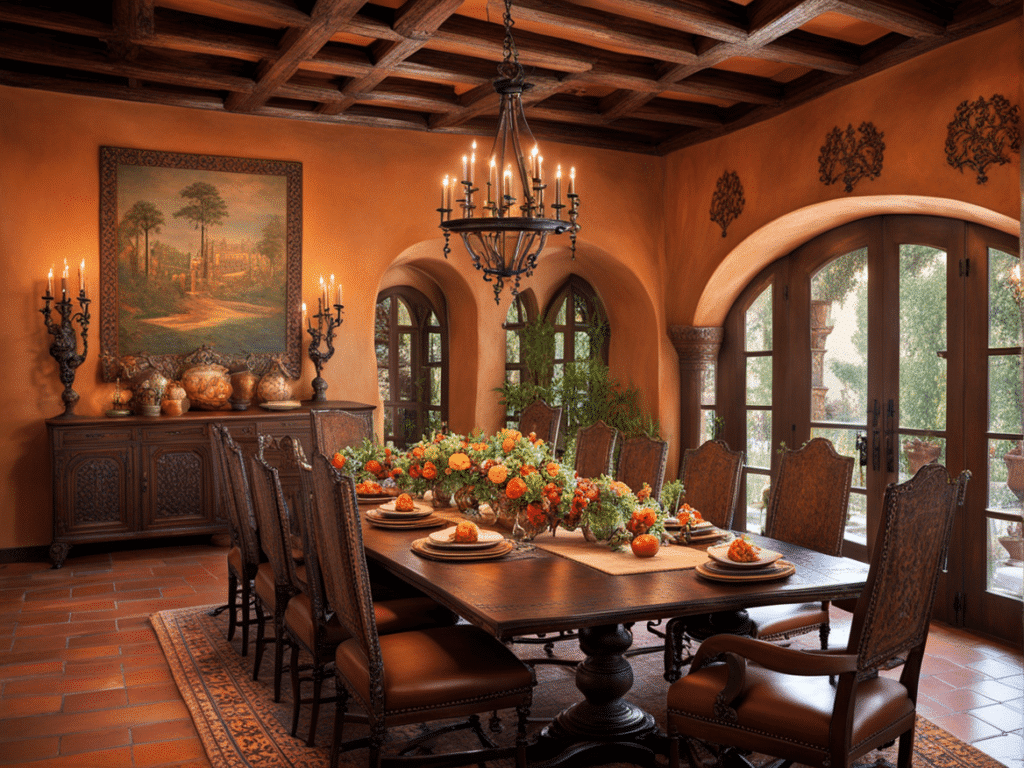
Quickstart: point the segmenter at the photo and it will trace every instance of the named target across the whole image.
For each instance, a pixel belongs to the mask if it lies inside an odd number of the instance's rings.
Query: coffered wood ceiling
[[[165,0],[0,0],[0,84],[109,98],[310,121],[452,133],[493,134],[498,101],[491,84],[502,55],[502,3],[491,0]],[[523,96],[532,131],[539,138],[647,154],[661,154],[695,144],[779,114],[824,93],[1022,14],[1021,0],[513,0],[514,37],[532,88]]]

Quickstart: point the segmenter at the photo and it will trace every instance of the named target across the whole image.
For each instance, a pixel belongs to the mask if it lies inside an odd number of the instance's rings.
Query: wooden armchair
[[[635,492],[639,492],[645,482],[650,486],[652,498],[656,499],[660,496],[666,469],[668,449],[668,443],[642,435],[625,439],[621,448],[616,471],[616,479],[626,484]]]
[[[594,424],[577,431],[574,468],[577,475],[586,478],[594,478],[612,473],[612,466],[615,447],[619,431],[599,420]]]
[[[938,579],[957,507],[961,505],[969,471],[952,482],[945,468],[932,463],[922,468],[910,481],[886,489],[881,525],[866,585],[857,603],[846,652],[801,651],[746,637],[719,634],[701,643],[687,675],[670,686],[667,701],[671,767],[678,768],[684,743],[691,766],[701,765],[696,740],[729,750],[754,751],[809,766],[837,768],[899,738],[898,768],[911,768],[918,682]],[[904,661],[898,680],[876,673],[897,658]],[[829,676],[839,676],[835,686]]]
[[[519,430],[524,436],[534,432],[537,438],[546,442],[554,450],[557,445],[562,417],[562,408],[550,406],[544,400],[536,400],[522,410],[520,417]]]
[[[399,755],[387,758],[388,765],[428,760],[435,765],[461,765],[515,757],[518,768],[526,768],[526,728],[535,680],[533,672],[501,642],[478,627],[464,624],[383,635],[378,633],[353,479],[335,470],[321,453],[313,456],[313,496],[319,506],[314,518],[317,553],[329,602],[350,637],[338,646],[335,657],[338,698],[330,765],[337,767],[342,750],[369,746],[368,767],[380,768],[388,727],[466,717],[464,726],[472,729],[485,748],[457,754],[405,756],[409,749],[460,727],[447,724],[412,740]],[[479,713],[514,707],[519,714],[515,747],[497,748],[481,728]],[[369,738],[344,742],[348,699],[355,699],[368,716],[370,729]]]

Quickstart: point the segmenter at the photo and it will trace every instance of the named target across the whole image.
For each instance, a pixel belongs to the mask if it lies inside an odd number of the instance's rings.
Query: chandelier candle
[[[483,272],[485,281],[494,283],[495,302],[499,303],[506,279],[512,281],[512,296],[518,294],[521,276],[531,276],[549,234],[569,233],[573,258],[579,229],[577,218],[580,201],[575,192],[575,168],[571,169],[566,205],[561,200],[561,169],[556,175],[555,203],[551,205],[556,218],[547,218],[544,199],[543,158],[526,121],[521,95],[532,86],[526,81],[512,34],[511,0],[505,0],[503,61],[498,67],[498,76],[493,83],[500,100],[497,131],[489,158],[486,196],[484,206],[474,205],[474,194],[480,191],[475,185],[476,141],[468,155],[462,155],[462,179],[446,176],[442,183],[440,223],[445,238],[444,253],[446,259],[450,252],[449,237],[453,231],[461,236],[475,267]],[[453,218],[453,190],[457,184],[462,185],[462,196],[454,201],[461,210],[461,217]],[[525,155],[521,143],[524,139],[532,149]],[[567,220],[561,217],[562,208],[568,208]]]

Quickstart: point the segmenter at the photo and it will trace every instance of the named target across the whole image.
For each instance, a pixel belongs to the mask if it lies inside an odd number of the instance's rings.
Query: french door
[[[1021,518],[1021,500],[1008,484],[1008,464],[1003,458],[1021,437],[1021,317],[1011,283],[1018,245],[1013,237],[979,226],[943,218],[894,216],[859,221],[822,235],[766,269],[746,290],[729,315],[720,363],[718,399],[728,442],[746,447],[745,487],[747,528],[759,528],[779,447],[797,447],[815,435],[830,438],[839,452],[856,457],[844,553],[867,561],[876,535],[886,485],[908,479],[923,462],[938,460],[954,474],[966,468],[972,472],[964,507],[959,513],[935,609],[935,618],[1020,642],[1023,565],[999,541]]]

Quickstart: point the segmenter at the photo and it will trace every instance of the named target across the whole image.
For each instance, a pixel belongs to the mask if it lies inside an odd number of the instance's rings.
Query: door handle
[[[887,472],[892,473],[895,471],[894,432],[894,401],[889,399],[887,405],[887,410],[885,431],[886,433],[886,456]]]
[[[878,401],[876,398],[873,402],[873,407],[870,414],[872,417],[872,471],[879,471],[880,467],[880,453],[881,449],[880,440],[880,432],[878,425],[880,410]]]

